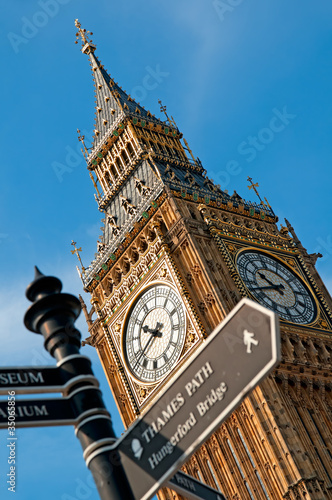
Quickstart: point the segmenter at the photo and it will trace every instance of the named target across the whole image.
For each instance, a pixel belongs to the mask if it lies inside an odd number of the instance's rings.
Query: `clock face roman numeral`
[[[277,259],[259,252],[247,250],[241,253],[237,260],[237,266],[239,274],[250,293],[255,298],[266,307],[278,313],[281,318],[294,323],[305,324],[311,323],[315,319],[317,311],[315,302],[305,283],[289,268]]]
[[[126,362],[132,374],[137,378],[145,382],[156,382],[167,374],[176,364],[184,345],[186,326],[185,315],[183,303],[177,293],[170,287],[166,285],[156,285],[150,287],[137,298],[129,314],[125,330],[123,345]]]

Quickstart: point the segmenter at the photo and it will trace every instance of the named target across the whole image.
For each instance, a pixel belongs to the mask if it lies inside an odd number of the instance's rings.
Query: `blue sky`
[[[75,44],[75,17],[92,32],[98,56],[117,82],[153,113],[159,115],[158,98],[162,100],[184,134],[195,156],[200,158],[210,177],[231,193],[235,190],[244,198],[256,201],[254,194],[246,188],[248,175],[258,182],[261,195],[267,198],[282,223],[288,217],[308,252],[321,252],[324,256],[316,265],[327,286],[332,289],[332,240],[330,198],[332,151],[331,141],[332,119],[332,5],[329,0],[257,1],[241,0],[170,0],[161,2],[128,0],[121,2],[74,0],[12,0],[1,5],[1,129],[2,149],[0,213],[0,252],[3,278],[0,287],[1,339],[0,366],[54,364],[43,348],[42,338],[25,330],[22,319],[28,304],[24,295],[26,286],[33,279],[33,267],[36,263],[44,273],[58,276],[64,282],[64,291],[77,294],[83,291],[75,267],[77,262],[70,252],[72,238],[83,248],[82,259],[86,267],[93,259],[102,219],[93,196],[94,192],[77,139],[77,127],[91,137],[94,121],[94,95],[88,59]],[[72,426],[18,430],[17,500],[36,498],[54,500],[98,499]],[[85,347],[81,351],[91,357],[119,435],[123,429],[93,348]],[[2,499],[11,498],[6,485],[7,464],[6,431],[0,431],[0,495]],[[145,76],[156,73],[154,89],[147,89]],[[84,338],[88,335],[83,318],[77,322]]]

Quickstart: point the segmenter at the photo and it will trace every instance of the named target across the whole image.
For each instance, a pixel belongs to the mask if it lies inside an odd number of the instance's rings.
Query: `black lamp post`
[[[62,285],[61,281],[55,277],[45,276],[35,267],[35,280],[27,287],[26,294],[27,298],[33,303],[27,311],[24,320],[25,325],[29,330],[43,335],[45,348],[57,361],[57,366],[61,368],[65,380],[76,376],[76,383],[72,385],[68,393],[77,421],[75,428],[75,432],[84,450],[83,455],[96,483],[101,500],[135,500],[129,485],[118,454],[113,448],[116,437],[112,426],[111,417],[104,404],[98,382],[94,377],[89,358],[80,354],[81,338],[80,332],[75,328],[75,322],[81,311],[80,301],[73,295],[61,293]]]

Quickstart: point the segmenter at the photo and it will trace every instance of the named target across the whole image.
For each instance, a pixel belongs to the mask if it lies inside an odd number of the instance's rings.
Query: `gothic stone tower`
[[[185,472],[218,489],[229,499],[292,499],[314,500],[332,499],[332,413],[331,380],[332,328],[331,299],[315,268],[317,255],[308,255],[289,223],[279,230],[276,217],[270,206],[245,201],[237,194],[230,196],[209,179],[199,160],[194,158],[173,120],[162,121],[138,104],[115,83],[98,60],[88,32],[82,30],[77,20],[78,35],[82,38],[82,52],[89,56],[96,93],[96,112],[93,148],[85,153],[89,171],[97,191],[98,208],[103,214],[103,230],[95,260],[81,274],[84,290],[91,294],[91,311],[82,303],[90,334],[85,342],[96,348],[125,426],[129,425],[156,400],[161,389],[242,297],[248,297],[277,312],[280,316],[282,341],[282,363],[244,402],[183,468]],[[165,488],[157,494],[163,500],[182,498]]]

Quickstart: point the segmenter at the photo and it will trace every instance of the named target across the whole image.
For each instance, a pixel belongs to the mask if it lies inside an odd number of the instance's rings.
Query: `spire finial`
[[[167,119],[167,122],[171,125],[173,125],[176,129],[177,127],[177,125],[172,115],[170,119],[167,113],[167,107],[164,105],[163,105],[161,100],[159,98],[158,102],[160,105],[160,111],[164,113]],[[183,136],[183,140],[188,151],[192,158],[195,163],[197,163],[197,160],[194,156],[185,138]]]
[[[74,250],[71,250],[72,255],[73,254],[76,254],[79,261],[81,265],[83,274],[85,275],[85,266],[84,268],[83,263],[79,254],[82,250],[81,246],[80,248],[77,248],[76,246],[76,242],[73,241],[75,240],[72,240],[71,245],[75,246],[74,247]]]
[[[167,119],[167,122],[171,125],[175,126],[177,129],[177,126],[173,117],[174,116],[169,117],[167,113],[167,107],[164,105],[163,105],[161,100],[159,98],[158,102],[160,105],[160,111],[164,113]]]
[[[94,51],[96,47],[95,46],[92,42],[91,35],[93,35],[93,33],[85,29],[81,28],[81,23],[80,23],[77,18],[75,21],[75,25],[78,30],[76,34],[76,39],[75,43],[77,44],[79,39],[79,37],[81,37],[82,45],[82,52],[86,53],[88,48],[90,52],[91,51]]]
[[[254,189],[255,192],[260,201],[260,204],[264,206],[265,206],[265,204],[261,198],[259,194],[257,189],[255,188],[259,187],[259,185],[258,183],[254,183],[252,178],[248,176],[247,180],[252,184],[249,187],[248,185],[249,190],[252,189]]]
[[[78,128],[77,130],[78,136],[78,140],[82,143],[83,147],[81,150],[83,154],[85,159],[87,160],[88,152],[84,141],[85,137],[84,135],[81,135],[81,132]]]
[[[160,112],[163,112],[164,113],[166,117],[168,122],[170,121],[167,113],[167,107],[163,105],[161,100],[159,98],[158,102],[160,105]]]

